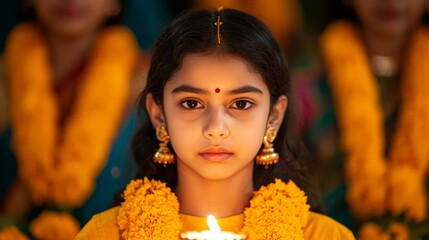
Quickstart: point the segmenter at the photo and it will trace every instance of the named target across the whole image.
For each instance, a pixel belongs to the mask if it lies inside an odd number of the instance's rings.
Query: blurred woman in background
[[[72,239],[79,229],[78,222],[69,216],[53,212],[41,212],[45,210],[64,211],[76,214],[83,223],[98,209],[81,210],[95,189],[97,179],[103,183],[104,187],[99,189],[97,200],[91,204],[106,209],[115,192],[134,176],[134,172],[127,174],[125,167],[129,163],[124,155],[135,124],[130,119],[135,96],[131,93],[139,87],[133,85],[133,79],[141,77],[144,69],[140,63],[140,50],[132,33],[126,28],[116,24],[124,4],[120,0],[102,0],[80,1],[35,0],[29,2],[28,20],[16,26],[10,34],[6,45],[4,58],[9,97],[10,121],[12,132],[12,150],[15,157],[18,177],[12,181],[2,194],[2,215],[18,223],[38,217],[30,226],[31,234],[38,239]],[[2,162],[2,165],[14,166],[14,163]],[[15,171],[8,171],[7,175],[14,175]],[[98,178],[101,174],[110,178]]]
[[[300,83],[303,89],[301,98],[305,99],[309,120],[304,132],[309,146],[318,160],[321,180],[325,194],[322,210],[356,231],[363,221],[372,220],[384,227],[376,231],[395,232],[395,225],[398,221],[410,227],[412,236],[423,236],[429,234],[412,225],[411,222],[420,222],[419,226],[428,222],[427,193],[426,180],[428,171],[429,153],[429,99],[427,95],[429,88],[429,71],[426,67],[429,63],[429,30],[427,26],[427,0],[398,1],[350,0],[342,10],[347,10],[348,16],[344,19],[332,21],[321,35],[320,43],[324,69],[320,78]],[[360,238],[368,240],[367,229],[378,229],[365,226]]]

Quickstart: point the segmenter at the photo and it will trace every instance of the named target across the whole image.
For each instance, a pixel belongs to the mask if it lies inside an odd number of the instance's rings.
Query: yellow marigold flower
[[[47,211],[43,211],[37,218],[31,222],[30,227],[30,232],[34,235],[36,239],[51,240],[72,240],[78,233],[80,229],[80,223],[70,215],[66,213],[53,212]]]
[[[388,233],[384,232],[383,231],[378,225],[372,222],[368,222],[364,224],[363,224],[358,234],[358,240],[390,240],[390,237]]]
[[[409,240],[410,238],[410,234],[408,226],[401,223],[393,222],[395,223],[390,224],[389,229],[390,233],[393,235],[395,240]]]
[[[306,226],[309,212],[309,206],[307,203],[307,197],[304,192],[297,187],[291,180],[287,184],[276,178],[274,183],[262,187],[259,191],[255,192],[254,196],[250,202],[250,207],[244,211],[245,220],[242,232],[247,235],[253,240],[288,239],[304,239],[303,228]]]
[[[28,240],[30,239],[26,236],[21,232],[20,232],[18,228],[14,226],[10,227],[7,227],[3,229],[0,230],[0,240]]]
[[[127,240],[151,239],[151,240],[174,239],[178,239],[182,225],[179,214],[179,204],[176,196],[172,193],[170,188],[166,187],[166,184],[159,181],[145,179],[140,179],[131,181],[123,192],[123,196],[125,200],[121,205],[117,219],[117,223],[121,232],[122,237]]]
[[[401,223],[394,222],[389,225],[388,229],[384,230],[379,226],[375,223],[371,222],[366,222],[368,223],[363,224],[359,232],[358,236],[358,240],[393,240],[391,239],[398,240],[409,240],[410,238],[410,234],[409,230],[407,226]]]
[[[393,214],[398,215],[405,211],[407,218],[419,221],[426,219],[426,199],[425,195],[426,191],[425,186],[425,178],[420,175],[413,169],[409,167],[404,166],[400,167],[398,166],[396,167],[392,167],[390,172],[389,179],[390,194],[389,201],[389,205],[390,209]]]

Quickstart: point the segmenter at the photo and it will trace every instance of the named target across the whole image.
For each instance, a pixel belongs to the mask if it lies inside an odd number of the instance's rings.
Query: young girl
[[[227,9],[215,11],[201,10],[188,11],[171,23],[161,35],[155,47],[146,87],[141,95],[140,104],[150,117],[135,137],[134,150],[140,169],[136,180],[131,182],[123,193],[124,200],[121,205],[93,217],[80,233],[76,239],[178,239],[181,232],[208,229],[205,219],[210,213],[217,217],[222,230],[245,233],[249,239],[353,239],[353,235],[346,228],[327,217],[311,212],[305,194],[295,184],[309,190],[308,176],[303,158],[304,151],[296,133],[297,129],[293,109],[292,92],[285,57],[269,30],[256,18],[241,12]]]

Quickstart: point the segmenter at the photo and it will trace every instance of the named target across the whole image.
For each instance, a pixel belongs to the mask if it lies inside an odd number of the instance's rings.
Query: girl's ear
[[[272,108],[272,110],[268,119],[268,127],[272,127],[277,131],[278,131],[280,127],[284,117],[288,104],[288,100],[286,96],[284,95],[283,95],[279,97],[276,103]]]
[[[163,125],[165,125],[165,120],[161,104],[158,105],[155,101],[152,94],[147,94],[146,99],[146,109],[147,111],[152,124],[155,129],[160,126]]]

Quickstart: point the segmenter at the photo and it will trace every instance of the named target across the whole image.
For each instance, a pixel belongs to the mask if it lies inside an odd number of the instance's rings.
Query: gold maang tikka
[[[268,165],[277,163],[279,159],[279,155],[275,151],[273,147],[273,141],[275,140],[277,133],[274,128],[270,127],[266,131],[263,142],[264,146],[261,150],[256,157],[256,164],[265,166],[265,168],[268,168]]]
[[[217,17],[217,21],[213,24],[216,26],[217,26],[217,40],[219,46],[221,44],[221,40],[220,27],[223,23],[220,18],[220,13],[218,13]],[[219,7],[217,11],[218,11],[218,12],[222,10],[223,8],[224,7]]]
[[[163,164],[165,168],[167,164],[171,164],[174,163],[174,155],[172,154],[167,146],[168,142],[169,142],[170,138],[166,130],[165,126],[161,125],[163,126],[159,126],[156,130],[156,134],[157,138],[160,142],[158,151],[154,155],[153,159],[154,163]]]

